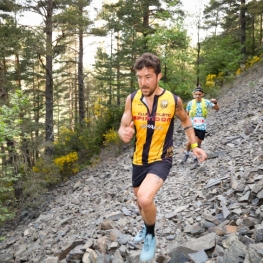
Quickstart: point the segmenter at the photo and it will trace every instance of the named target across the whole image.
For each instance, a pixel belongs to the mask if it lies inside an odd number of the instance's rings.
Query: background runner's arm
[[[182,99],[178,98],[178,102],[176,106],[176,116],[181,122],[183,128],[185,128],[191,126],[192,126],[192,124],[190,119],[183,107]],[[192,144],[196,143],[196,139],[195,135],[194,130],[193,128],[189,128],[185,130],[185,133],[190,143]]]
[[[212,99],[209,100],[214,104],[213,110],[214,108],[217,112],[219,110],[219,106],[217,100],[212,98]]]

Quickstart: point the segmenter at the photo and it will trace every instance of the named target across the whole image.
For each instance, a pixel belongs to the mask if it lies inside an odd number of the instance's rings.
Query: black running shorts
[[[170,171],[172,164],[171,162],[167,161],[158,161],[150,164],[138,165],[133,164],[132,179],[132,184],[133,188],[138,187],[139,187],[145,178],[147,174],[151,173],[156,175],[162,179],[164,181],[165,181]]]
[[[203,141],[204,140],[206,131],[204,130],[199,130],[194,128],[195,134],[199,139]]]

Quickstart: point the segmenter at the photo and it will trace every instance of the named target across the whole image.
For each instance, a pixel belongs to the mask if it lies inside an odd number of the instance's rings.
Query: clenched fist
[[[130,142],[133,137],[135,131],[134,128],[134,122],[132,121],[129,126],[128,126],[123,129],[122,135],[121,133],[121,137],[123,141],[123,142],[127,143]]]

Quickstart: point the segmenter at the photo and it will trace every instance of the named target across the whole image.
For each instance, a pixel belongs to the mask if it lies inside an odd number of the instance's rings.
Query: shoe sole
[[[146,261],[139,261],[139,263],[156,263],[155,259],[153,258],[152,260]]]
[[[138,243],[139,243],[145,240],[145,238],[142,239],[138,241],[132,240],[133,242]]]
[[[155,255],[154,255],[153,259],[147,261],[143,260],[140,260],[139,263],[156,263],[155,259]],[[156,249],[154,253],[155,254],[156,253]]]
[[[154,253],[154,257],[150,260],[146,261],[148,260],[140,260],[139,263],[156,263],[155,258],[156,251],[157,245],[157,238],[156,240],[156,244]]]

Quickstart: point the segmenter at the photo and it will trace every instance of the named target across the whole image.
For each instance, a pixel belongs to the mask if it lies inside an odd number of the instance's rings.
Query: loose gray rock
[[[208,115],[208,131],[202,147],[208,154],[208,159],[197,168],[193,167],[193,159],[191,155],[185,165],[180,165],[186,142],[186,137],[179,122],[175,122],[173,165],[170,173],[162,188],[155,197],[157,208],[157,219],[156,226],[157,248],[155,261],[159,263],[201,262],[218,263],[263,263],[263,255],[263,137],[262,101],[263,95],[263,66],[258,65],[258,71],[252,69],[237,77],[232,86],[223,86],[221,96],[217,97],[220,108],[218,112],[210,111]],[[125,145],[119,157],[107,148],[101,152],[99,165],[92,167],[88,167],[46,195],[47,205],[41,210],[34,211],[29,209],[21,212],[20,221],[1,227],[1,235],[6,239],[0,242],[0,263],[25,262],[50,263],[82,262],[87,263],[138,263],[142,244],[133,242],[132,238],[140,229],[143,224],[136,202],[131,184],[131,158],[133,149],[133,145]]]

